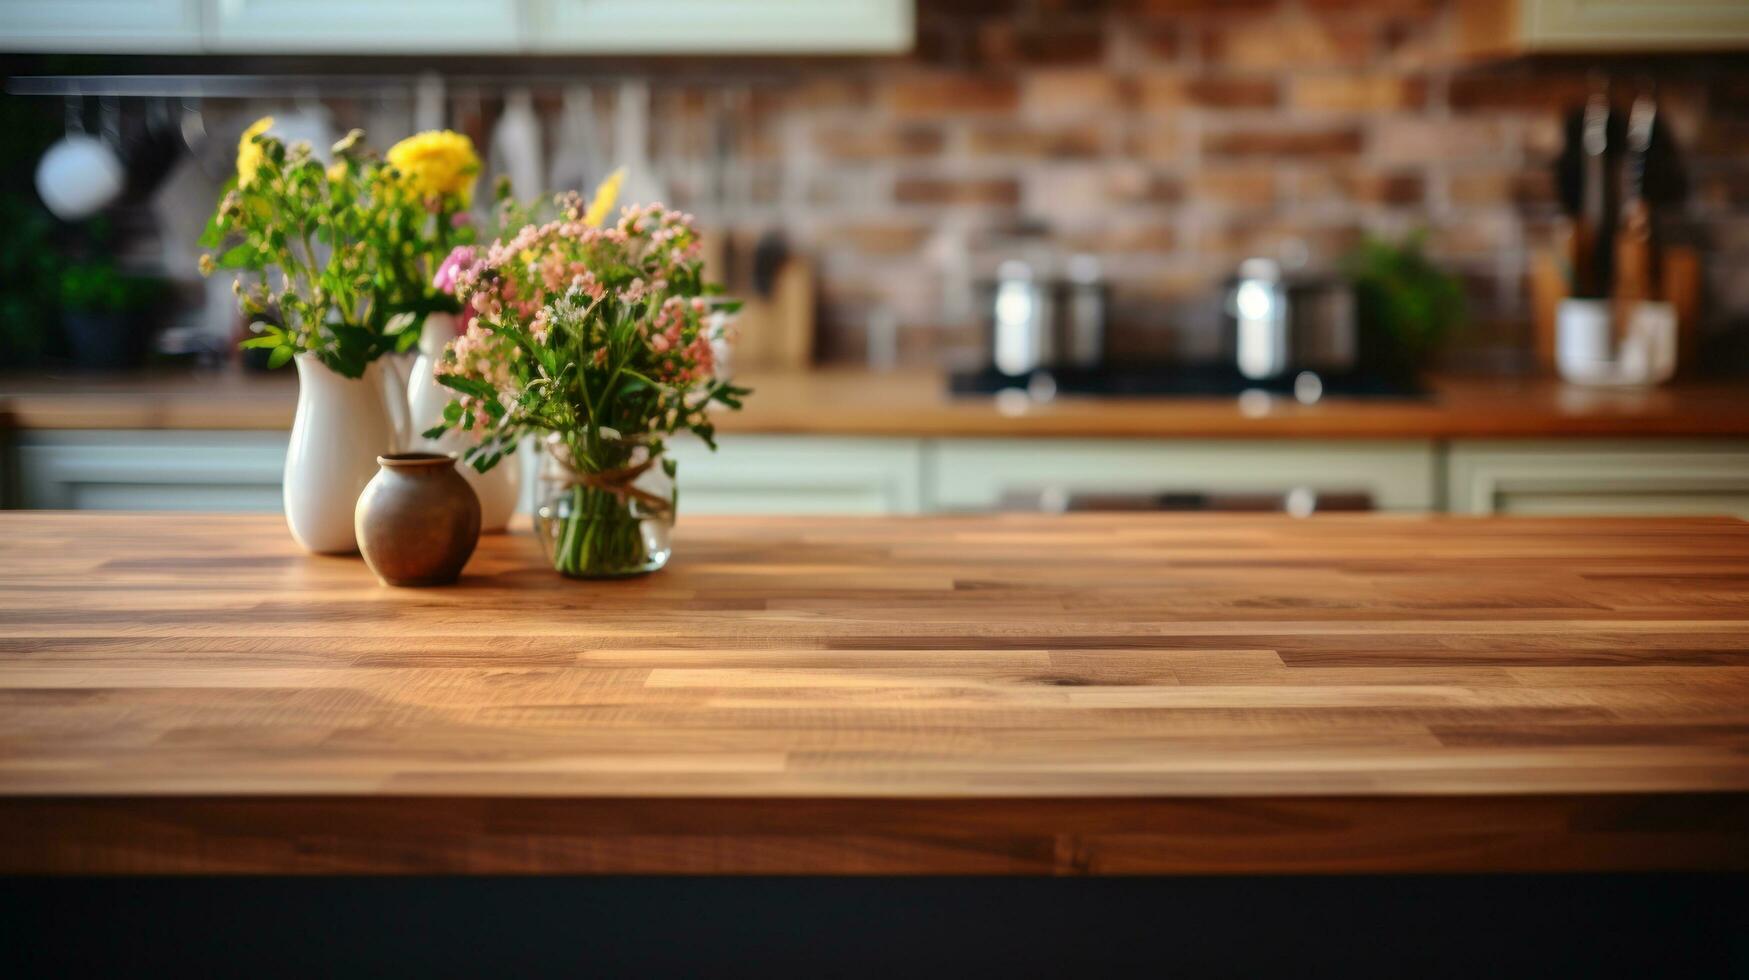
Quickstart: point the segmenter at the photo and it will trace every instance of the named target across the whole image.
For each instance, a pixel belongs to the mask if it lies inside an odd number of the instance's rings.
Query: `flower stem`
[[[650,558],[642,531],[642,518],[634,512],[632,502],[606,490],[577,485],[570,488],[558,538],[553,551],[554,569],[567,576],[593,578],[622,576],[647,571]]]

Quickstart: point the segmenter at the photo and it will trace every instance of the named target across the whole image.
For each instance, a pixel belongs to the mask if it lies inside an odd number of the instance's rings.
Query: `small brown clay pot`
[[[361,493],[355,511],[355,534],[365,562],[386,586],[421,586],[454,583],[475,548],[480,531],[481,509],[477,494],[457,470],[455,457],[449,454],[405,453],[378,456],[380,469]]]

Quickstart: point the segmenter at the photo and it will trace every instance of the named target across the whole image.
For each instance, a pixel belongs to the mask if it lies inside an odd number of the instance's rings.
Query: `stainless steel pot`
[[[1091,256],[1076,255],[1068,262],[1068,279],[1056,283],[1039,276],[1032,265],[1018,259],[1001,263],[988,300],[991,365],[998,371],[1009,376],[1023,376],[1039,370],[1098,367],[1104,360],[1107,296],[1098,261]]]
[[[1268,259],[1248,259],[1240,265],[1237,275],[1227,283],[1224,308],[1226,346],[1241,375],[1261,381],[1303,371],[1335,373],[1353,369],[1359,356],[1353,294],[1350,284],[1337,278],[1288,277],[1278,263]]]
[[[991,359],[997,370],[1010,375],[1024,375],[1038,368],[1054,366],[1057,356],[1057,319],[1053,291],[1048,284],[1035,277],[1031,266],[1022,261],[1012,260],[1001,263],[991,301]]]

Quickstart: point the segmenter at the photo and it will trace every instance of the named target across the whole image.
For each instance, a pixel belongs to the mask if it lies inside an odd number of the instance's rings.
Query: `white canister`
[[[1674,375],[1677,352],[1677,317],[1671,303],[1640,302],[1626,308],[1618,342],[1615,318],[1620,310],[1608,300],[1566,299],[1557,307],[1557,367],[1562,378],[1576,384],[1619,386],[1657,385]]]

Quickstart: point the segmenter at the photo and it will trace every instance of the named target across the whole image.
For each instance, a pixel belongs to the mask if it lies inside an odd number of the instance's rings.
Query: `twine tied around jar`
[[[635,500],[644,506],[650,516],[665,520],[672,514],[672,501],[635,486],[635,482],[659,462],[659,455],[649,455],[641,462],[594,472],[580,471],[574,467],[563,452],[563,445],[550,442],[547,449],[561,470],[559,481],[566,487],[580,486],[609,493],[622,501]]]

